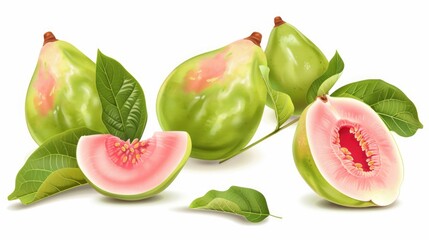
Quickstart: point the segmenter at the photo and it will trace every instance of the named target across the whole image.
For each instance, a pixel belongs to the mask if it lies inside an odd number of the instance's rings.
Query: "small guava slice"
[[[173,181],[185,164],[190,154],[192,148],[190,137],[187,132],[181,131],[166,131],[162,132],[157,132],[150,138],[146,140],[140,141],[136,139],[132,141],[124,141],[115,136],[108,134],[101,134],[81,137],[77,145],[77,162],[87,181],[98,191],[104,195],[123,200],[138,200],[150,197],[164,190]]]
[[[294,139],[293,148],[295,163],[300,173],[312,189],[321,196],[334,203],[345,206],[354,207],[383,206],[389,205],[397,199],[403,179],[403,165],[401,155],[392,135],[382,120],[374,110],[366,104],[358,100],[350,98],[341,98],[324,96],[319,98],[305,109],[298,124]]]

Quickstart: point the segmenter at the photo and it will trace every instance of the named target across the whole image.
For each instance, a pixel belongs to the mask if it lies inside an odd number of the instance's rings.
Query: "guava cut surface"
[[[336,204],[351,207],[385,206],[394,202],[399,195],[401,184],[403,180],[403,165],[400,153],[392,135],[382,120],[373,109],[361,101],[350,98],[340,98],[325,96],[319,98],[305,109],[298,123],[293,142],[293,152],[295,163],[301,175],[311,188],[322,197]]]
[[[150,197],[164,190],[173,181],[185,164],[191,152],[191,140],[189,135],[183,131],[167,131],[163,132],[157,132],[150,138],[146,140],[140,141],[136,139],[132,141],[124,141],[115,136],[108,134],[101,134],[81,137],[78,143],[76,156],[78,164],[88,182],[98,191],[104,195],[123,200],[138,200]]]

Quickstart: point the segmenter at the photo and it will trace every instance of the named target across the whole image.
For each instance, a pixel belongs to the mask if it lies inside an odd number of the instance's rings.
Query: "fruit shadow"
[[[205,210],[192,209],[185,207],[176,207],[178,208],[174,208],[171,210],[185,214],[193,214],[194,216],[198,216],[202,218],[206,217],[210,217],[217,218],[222,221],[226,219],[232,222],[242,225],[254,226],[257,225],[263,225],[267,224],[271,217],[269,216],[261,222],[255,223],[248,221],[243,217],[238,215],[221,212],[217,211]],[[218,219],[214,219],[212,220],[216,220]]]
[[[51,204],[55,202],[62,202],[66,200],[73,201],[73,199],[80,199],[84,197],[90,199],[94,199],[96,201],[108,204],[122,205],[126,204],[130,205],[147,204],[155,204],[171,202],[177,201],[177,199],[181,197],[179,193],[166,190],[152,197],[140,200],[134,201],[128,201],[111,198],[103,195],[99,193],[90,186],[89,185],[85,185],[62,192],[57,195],[53,195],[31,204],[27,205],[22,204],[19,200],[16,200],[9,205],[7,209],[14,211],[29,209],[36,207],[42,206],[47,204]]]
[[[106,196],[100,195],[98,199],[97,200],[104,203],[109,204],[122,205],[126,204],[130,205],[149,204],[156,204],[172,202],[177,201],[178,197],[179,199],[181,195],[176,192],[169,191],[165,190],[163,192],[151,197],[144,199],[133,201],[122,200],[108,197]]]
[[[302,202],[306,205],[317,208],[340,211],[379,211],[386,210],[397,207],[400,203],[399,200],[396,201],[390,205],[381,207],[381,206],[370,207],[362,208],[357,208],[341,206],[330,202],[326,200],[321,198],[314,194],[307,194],[302,197]]]
[[[204,171],[213,171],[213,169],[222,170],[222,169],[235,170],[243,169],[245,166],[254,164],[254,163],[259,160],[264,158],[259,154],[258,149],[254,148],[256,149],[251,149],[236,156],[222,163],[216,160],[210,161],[212,160],[202,160],[194,158],[189,158],[189,159],[185,167],[191,170],[199,172]]]

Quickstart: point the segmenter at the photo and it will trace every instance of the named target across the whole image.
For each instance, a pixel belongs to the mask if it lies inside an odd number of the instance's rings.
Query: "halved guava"
[[[323,96],[307,107],[301,116],[295,134],[293,146],[293,151],[295,163],[301,175],[312,189],[321,196],[334,203],[345,206],[354,207],[385,206],[394,202],[398,197],[403,177],[403,169],[402,158],[392,135],[382,120],[373,109],[361,101],[350,98],[340,98]]]
[[[132,141],[124,141],[115,136],[108,134],[101,134],[81,137],[77,145],[77,161],[79,166],[88,182],[98,191],[103,194],[115,198],[125,200],[138,200],[150,197],[164,190],[173,181],[185,164],[191,152],[191,139],[187,132],[181,131],[166,131],[164,132],[157,132],[150,138],[146,140],[140,141],[136,139]]]

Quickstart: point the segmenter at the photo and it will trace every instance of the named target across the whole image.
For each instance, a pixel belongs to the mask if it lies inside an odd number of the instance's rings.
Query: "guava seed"
[[[367,132],[359,126],[355,124],[346,124],[344,123],[335,129],[332,142],[343,165],[351,174],[359,176],[373,176],[380,166],[378,154],[378,147],[374,140],[372,140]]]
[[[139,142],[139,139],[134,139],[130,144],[130,140],[123,141],[118,138],[109,138],[106,142],[106,149],[108,149],[108,154],[113,162],[118,165],[125,168],[132,168],[132,166],[136,164],[141,163],[141,155],[145,152],[148,145],[148,141],[143,141]]]

